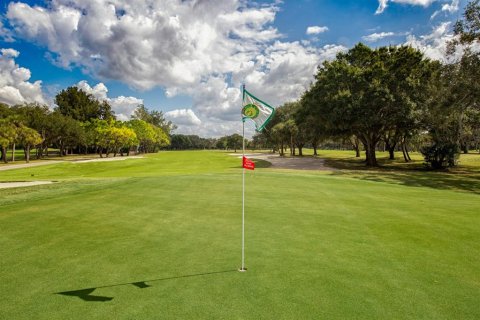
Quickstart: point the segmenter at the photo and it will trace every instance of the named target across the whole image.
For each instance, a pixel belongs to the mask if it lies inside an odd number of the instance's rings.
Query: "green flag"
[[[266,103],[257,98],[251,94],[243,87],[243,104],[242,113],[243,121],[250,119],[254,122],[256,127],[256,131],[261,132],[271,119],[272,119],[275,112],[275,109]]]

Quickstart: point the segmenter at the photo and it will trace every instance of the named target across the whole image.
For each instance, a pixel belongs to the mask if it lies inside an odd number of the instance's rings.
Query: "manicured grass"
[[[1,181],[17,180],[53,179],[61,181],[57,184],[28,188],[0,190],[0,290],[0,319],[450,319],[476,319],[480,317],[480,202],[477,179],[466,180],[464,187],[446,188],[442,183],[426,183],[422,172],[417,172],[401,183],[396,171],[391,173],[392,178],[369,179],[375,172],[343,171],[328,172],[286,171],[266,168],[247,173],[246,242],[246,274],[235,270],[240,266],[241,222],[241,172],[238,159],[219,152],[165,152],[142,159],[103,163],[70,163],[0,172]],[[463,179],[462,174],[439,173],[439,177],[448,177],[460,184]]]

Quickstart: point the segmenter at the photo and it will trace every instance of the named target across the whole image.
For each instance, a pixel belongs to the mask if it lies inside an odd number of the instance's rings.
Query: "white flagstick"
[[[246,272],[244,260],[245,262],[245,169],[243,166],[243,160],[245,156],[245,140],[244,136],[245,122],[242,116],[242,265],[240,270],[238,271],[242,272]],[[243,90],[245,90],[245,86],[243,84]]]

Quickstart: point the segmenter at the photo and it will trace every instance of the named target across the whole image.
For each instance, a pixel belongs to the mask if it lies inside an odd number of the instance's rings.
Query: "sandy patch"
[[[40,185],[50,184],[54,182],[52,181],[29,181],[27,182],[0,182],[0,189],[8,188],[25,187]]]
[[[335,169],[325,165],[325,160],[321,158],[315,157],[281,157],[277,154],[267,154],[256,153],[252,154],[245,154],[246,157],[254,159],[258,159],[267,161],[271,163],[273,168],[285,169],[308,170],[326,170],[331,171]],[[229,155],[236,156],[241,159],[242,155],[237,153]]]
[[[120,161],[130,159],[134,159],[145,158],[142,156],[130,156],[126,157],[114,157],[104,158],[86,159],[82,159],[76,160],[73,162],[80,163],[99,162]]]
[[[0,166],[0,171],[10,170],[15,169],[27,168],[39,166],[54,164],[63,162],[65,161],[59,160],[49,160],[47,161],[37,162],[18,164],[10,164],[2,166]]]

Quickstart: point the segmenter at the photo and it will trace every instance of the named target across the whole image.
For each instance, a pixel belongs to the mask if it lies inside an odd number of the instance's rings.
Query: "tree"
[[[114,118],[114,114],[110,106],[107,101],[100,102],[93,96],[76,87],[69,87],[56,95],[55,102],[57,105],[56,110],[62,115],[70,117],[75,120],[83,122],[93,119],[109,120]]]
[[[0,119],[0,135],[1,159],[5,163],[7,163],[7,150],[9,146],[13,143],[16,137],[17,133],[15,126],[12,124],[9,118],[3,118],[5,119]]]
[[[131,119],[142,120],[155,126],[163,129],[164,132],[168,135],[170,135],[171,131],[175,129],[176,127],[172,122],[165,119],[162,111],[153,110],[149,111],[143,104],[139,104],[134,111]]]
[[[285,141],[288,141],[288,137],[290,136],[290,131],[285,122],[278,122],[271,130],[271,136],[273,137],[276,144],[279,148],[280,156],[284,156],[285,149],[284,147]]]
[[[160,127],[156,127],[158,126],[150,125],[152,126],[155,133],[154,139],[154,143],[153,147],[152,152],[155,152],[155,148],[159,148],[159,149],[170,145],[170,139],[166,132]]]
[[[31,147],[37,146],[43,142],[43,140],[39,133],[35,130],[31,128],[22,125],[19,131],[19,135],[20,141],[24,148],[25,160],[28,164],[30,160],[30,153]]]
[[[36,130],[40,135],[42,139],[42,143],[37,146],[37,159],[43,157],[44,150],[47,150],[48,145],[51,141],[50,133],[49,129],[53,128],[55,119],[51,118],[51,113],[47,105],[34,104],[30,104],[18,105],[12,107],[13,112],[18,115],[24,124],[28,127]]]
[[[151,145],[155,143],[157,138],[157,133],[152,125],[142,120],[134,119],[135,120],[130,120],[127,124],[128,127],[134,130],[138,140],[138,145],[137,152],[141,152],[145,153],[148,152]]]
[[[238,148],[240,148],[242,147],[243,139],[241,135],[237,134],[234,134],[227,137],[227,148],[232,149],[234,149],[235,154],[236,153]]]
[[[402,134],[406,131],[411,130],[412,121],[418,109],[422,108],[426,97],[423,92],[428,84],[429,78],[431,73],[429,60],[425,59],[422,53],[410,47],[383,47],[376,49],[372,49],[360,43],[345,53],[339,53],[334,61],[324,63],[319,67],[315,83],[306,94],[308,113],[312,115],[325,125],[326,130],[337,136],[346,136],[355,135],[364,145],[366,152],[366,162],[368,166],[377,166],[376,151],[377,145],[387,132],[394,131]]]
[[[228,137],[226,136],[219,138],[216,143],[215,146],[217,149],[226,150],[228,145]]]
[[[68,116],[64,116],[58,112],[54,112],[49,115],[49,122],[47,130],[47,134],[49,139],[51,143],[58,147],[60,156],[66,155],[68,149],[83,144],[83,140],[85,139],[85,134],[83,126],[81,126],[80,122]]]
[[[473,0],[468,3],[463,14],[463,19],[458,20],[455,24],[454,29],[454,34],[456,37],[449,44],[448,48],[450,53],[453,53],[458,45],[470,45],[480,40],[480,0]]]
[[[106,158],[113,151],[114,157],[119,153],[123,154],[122,149],[126,149],[128,156],[131,145],[132,146],[139,142],[133,129],[127,127],[122,125],[121,123],[111,121],[105,126],[98,126],[97,131],[98,129],[99,136],[98,145],[105,150]]]

